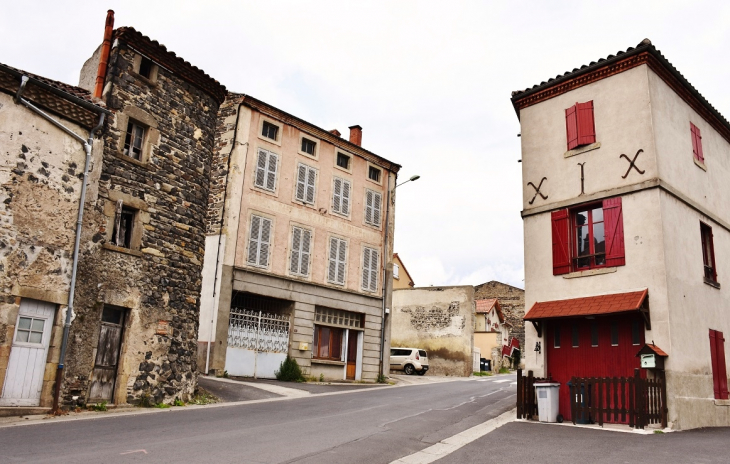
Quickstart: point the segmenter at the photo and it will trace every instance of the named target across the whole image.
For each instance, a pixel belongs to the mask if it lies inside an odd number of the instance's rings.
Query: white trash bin
[[[559,413],[559,391],[560,383],[554,382],[540,382],[535,384],[538,407],[539,422],[557,422],[557,417]]]

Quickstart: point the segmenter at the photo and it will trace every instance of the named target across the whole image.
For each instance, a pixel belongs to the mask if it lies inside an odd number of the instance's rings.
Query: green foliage
[[[92,406],[92,409],[95,411],[106,411],[108,410],[107,405],[107,401],[103,401],[100,403],[96,404]]]
[[[220,400],[214,395],[208,392],[199,386],[194,396],[188,403],[189,404],[199,405],[203,405],[215,403]]]
[[[377,383],[386,383],[387,381],[387,377],[383,374],[378,374],[377,379]]]
[[[654,430],[654,434],[664,434],[664,431],[660,430]]]
[[[163,403],[159,403],[154,405],[155,408],[164,409],[170,408],[170,405],[168,404]]]
[[[176,398],[174,401],[174,406],[178,406],[177,407],[181,406],[185,406],[186,404],[185,402],[181,400]]]
[[[482,371],[478,372],[473,372],[473,375],[476,376],[490,376],[494,375],[490,372],[488,371]]]
[[[506,374],[510,373],[510,370],[507,368],[505,367],[503,367],[499,369],[499,373],[502,374]]]
[[[319,380],[320,382],[324,382],[325,378],[324,380],[324,374],[322,373],[320,373]]]
[[[296,360],[287,355],[286,359],[280,364],[280,368],[275,373],[276,379],[281,381],[300,382],[305,380],[302,374],[301,369]]]

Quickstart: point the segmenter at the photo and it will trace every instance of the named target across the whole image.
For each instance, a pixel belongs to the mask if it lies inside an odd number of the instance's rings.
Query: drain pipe
[[[57,372],[53,404],[53,411],[57,411],[60,393],[60,387],[69,332],[73,311],[74,293],[77,274],[78,256],[84,207],[92,147],[95,132],[102,128],[106,114],[101,112],[98,124],[89,132],[89,138],[85,139],[22,97],[30,77],[24,75],[21,79],[21,84],[14,98],[15,102],[23,105],[43,118],[82,144],[85,152],[85,162],[75,236],[71,282],[59,361]]]
[[[387,297],[386,286],[388,285],[387,272],[387,264],[389,259],[391,259],[388,254],[389,217],[389,212],[391,200],[390,177],[390,172],[389,170],[388,178],[386,206],[385,237],[383,259],[383,285],[382,287],[383,295],[381,329],[381,337],[380,358],[379,362],[380,366],[380,375],[385,375],[384,368],[385,329],[385,325],[386,317],[388,317],[387,308]]]

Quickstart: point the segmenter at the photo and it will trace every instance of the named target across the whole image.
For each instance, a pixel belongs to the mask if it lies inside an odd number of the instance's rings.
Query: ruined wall
[[[101,311],[105,303],[126,309],[114,403],[135,403],[146,397],[157,403],[189,398],[196,386],[196,344],[207,204],[211,154],[218,105],[213,97],[161,67],[155,70],[153,81],[134,73],[136,54],[122,43],[112,49],[107,79],[103,97],[114,114],[105,126],[103,165],[94,173],[99,195],[89,199],[86,209],[76,304],[77,319],[72,327],[63,394],[66,404],[86,402],[98,343]],[[111,245],[116,200],[136,209],[133,231],[133,245],[128,249]],[[147,126],[144,154],[139,161],[123,155],[122,148],[129,119]],[[82,74],[81,82],[89,81]]]
[[[523,360],[525,351],[525,331],[523,318],[525,314],[525,290],[495,281],[491,281],[474,287],[476,299],[497,298],[504,314],[506,322],[509,322],[512,326],[510,330],[510,337],[516,337],[520,342],[520,346],[523,347]]]
[[[429,373],[437,375],[469,376],[472,372],[472,362],[474,319],[474,288],[469,286],[457,287],[430,287],[393,290],[393,308],[391,322],[391,347],[412,347],[427,350],[429,359]]]

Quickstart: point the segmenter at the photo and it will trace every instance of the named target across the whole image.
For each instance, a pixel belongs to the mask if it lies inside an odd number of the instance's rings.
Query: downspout
[[[386,287],[388,282],[387,275],[387,264],[389,259],[391,259],[388,254],[389,232],[389,212],[391,200],[390,177],[390,172],[389,170],[386,202],[387,200],[386,209],[385,234],[383,261],[383,283],[382,287],[383,291],[382,308],[381,337],[380,358],[379,362],[380,366],[380,375],[384,375],[384,362],[385,332],[385,322],[387,315],[386,311],[387,295]]]
[[[89,168],[94,135],[103,125],[105,118],[105,113],[101,112],[98,124],[89,132],[89,138],[85,139],[28,101],[21,97],[29,80],[29,76],[22,76],[20,86],[14,98],[16,103],[22,104],[82,144],[85,152],[85,164],[77,220],[73,256],[73,263],[68,303],[56,379],[53,407],[54,412],[58,410],[58,406],[65,355],[73,311],[74,294],[77,270],[81,231]]]
[[[225,218],[227,191],[228,183],[230,172],[232,155],[235,148],[237,138],[240,113],[245,96],[242,96],[237,111],[231,148],[228,156],[226,177],[224,187],[223,203],[219,231],[219,236],[216,254],[216,263],[214,272],[214,276],[212,300],[211,318],[209,330],[209,337],[207,345],[205,375],[209,374],[210,355],[211,347],[213,340],[213,334],[214,324],[217,308],[215,303],[218,275],[218,268],[220,261],[220,251],[223,233]],[[244,175],[245,173],[245,165],[244,167]]]

